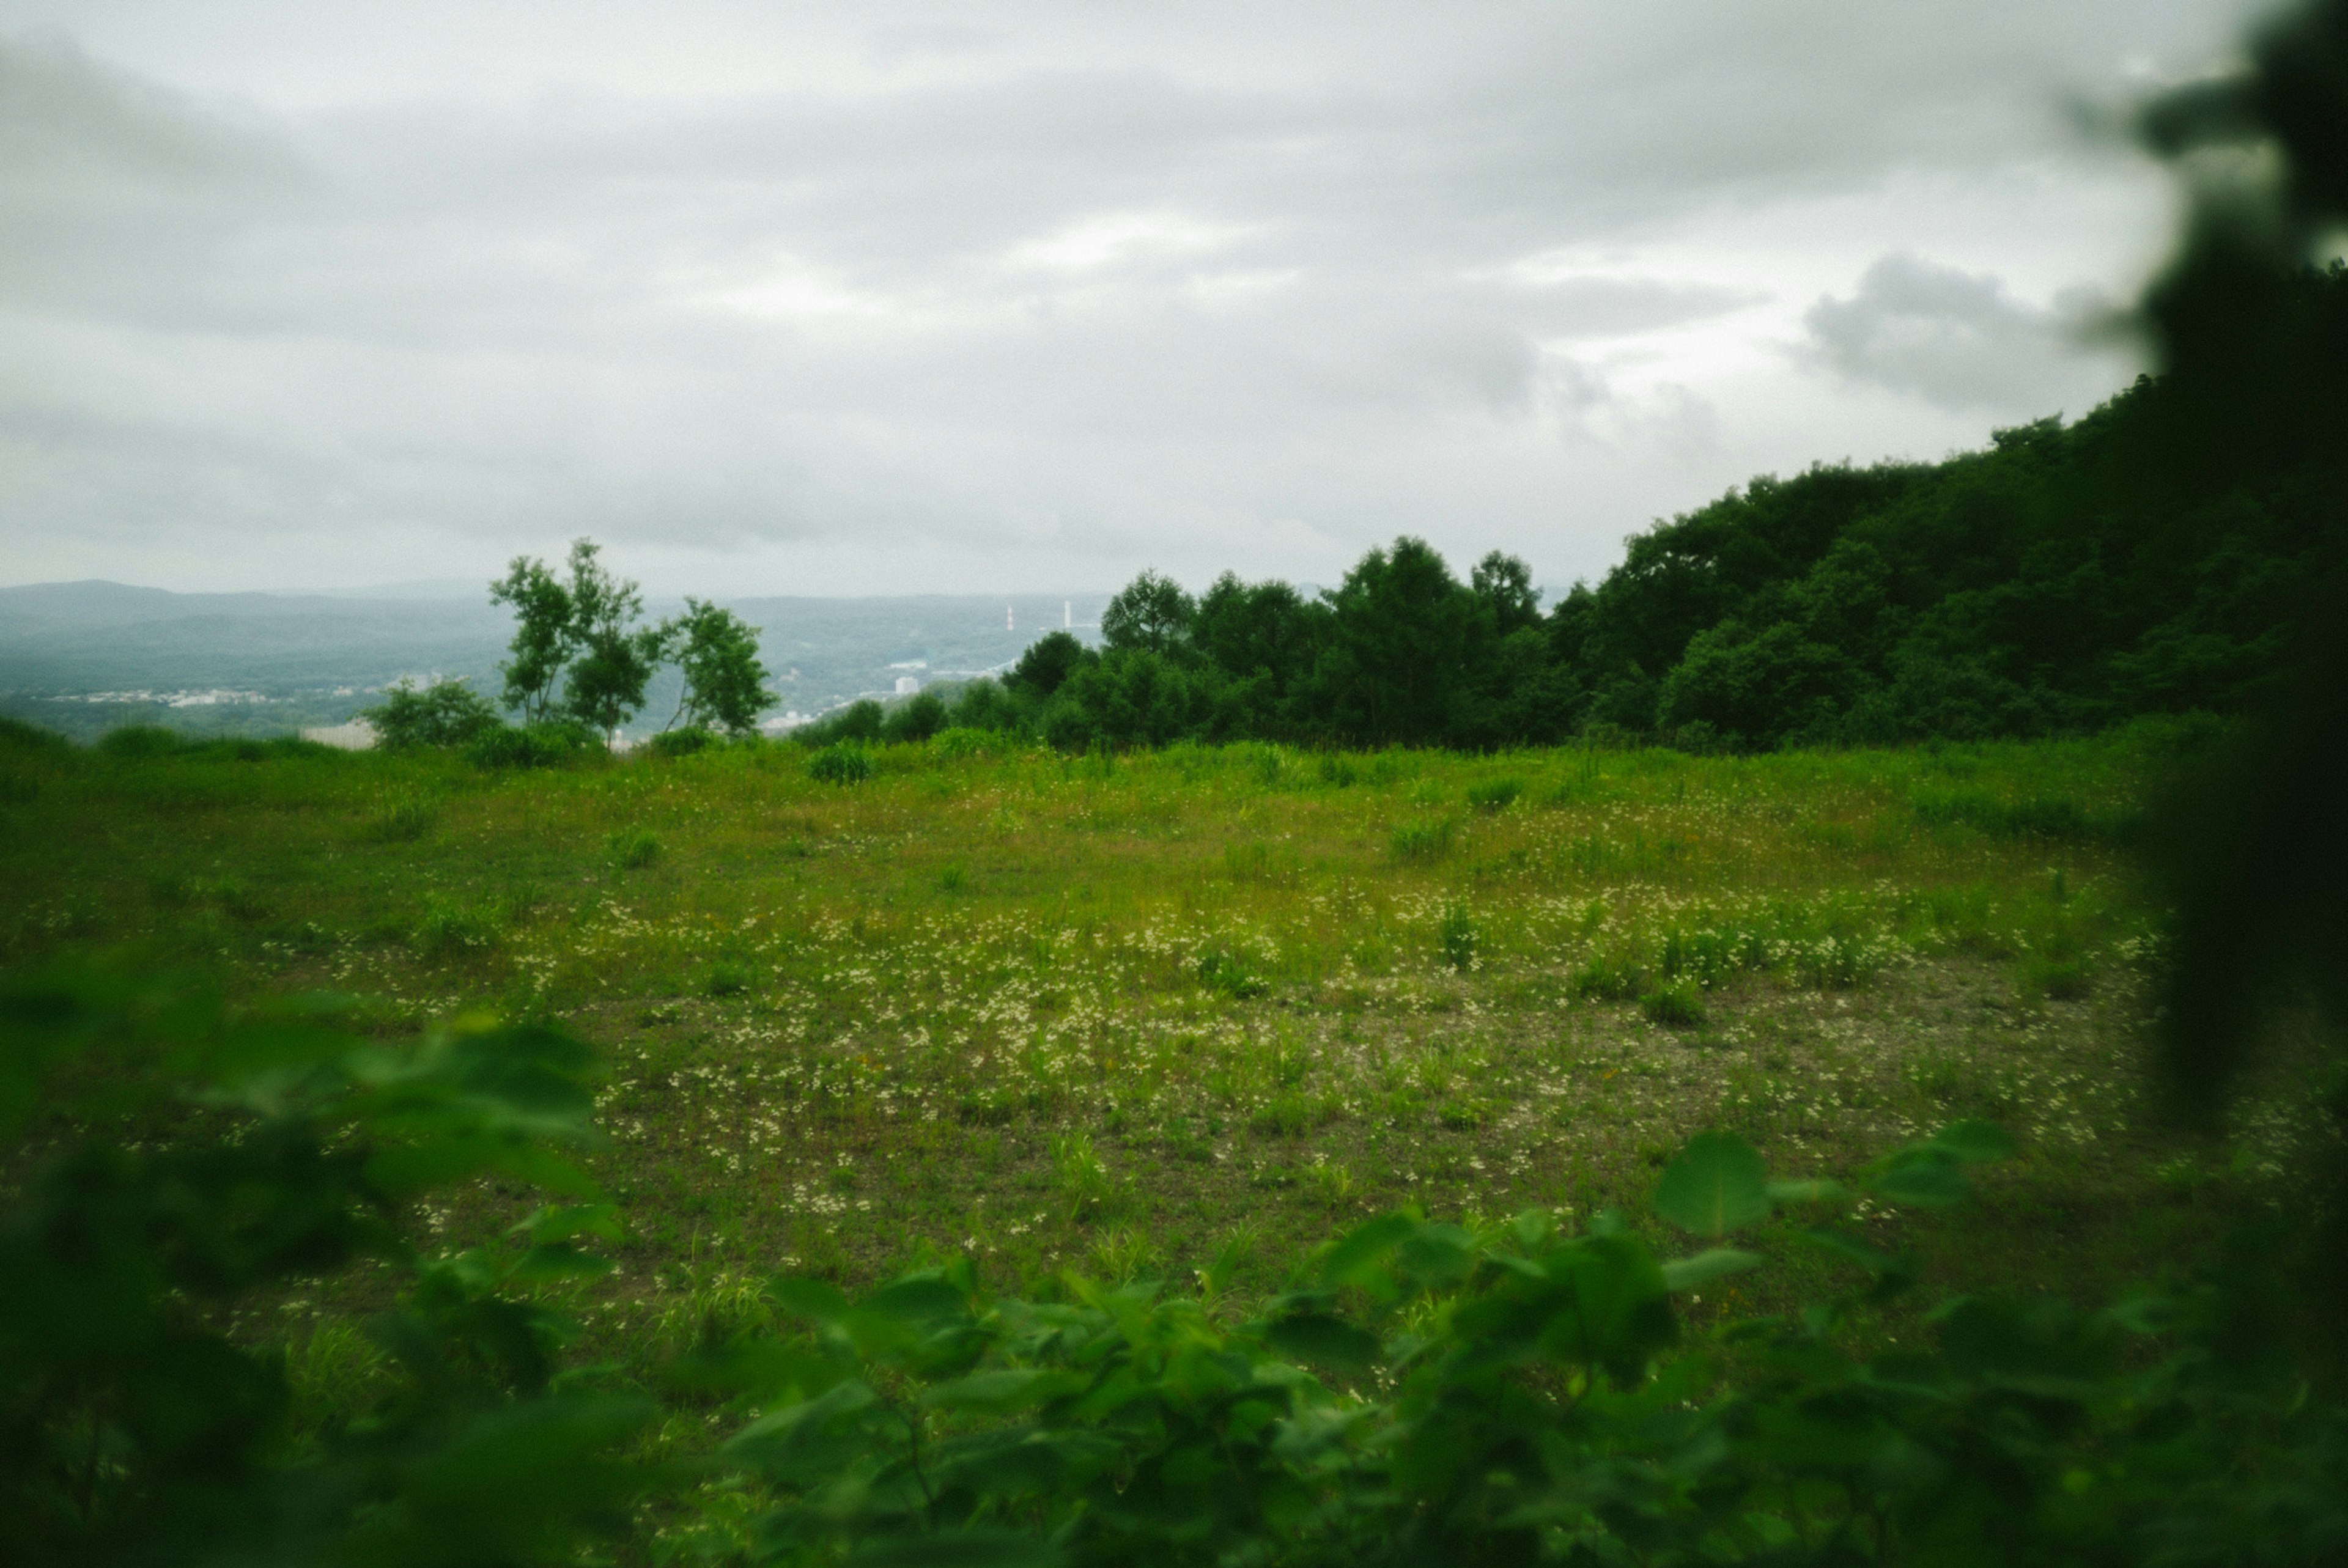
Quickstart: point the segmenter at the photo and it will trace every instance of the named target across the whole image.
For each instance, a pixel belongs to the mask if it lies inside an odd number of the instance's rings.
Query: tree
[[[510,562],[508,577],[490,585],[490,602],[512,605],[519,620],[510,646],[511,657],[499,667],[505,677],[503,705],[519,711],[525,724],[540,723],[551,715],[556,686],[575,649],[573,608],[570,595],[542,560],[519,556]]]
[[[1089,654],[1081,642],[1066,630],[1055,630],[1030,645],[1006,677],[1004,686],[1028,693],[1039,701],[1054,695],[1075,670],[1086,662]]]
[[[717,727],[737,735],[752,731],[758,713],[778,699],[764,684],[770,674],[758,658],[758,632],[733,611],[688,597],[686,614],[664,621],[658,631],[663,654],[677,662],[685,680],[679,707],[664,730],[683,721],[690,727]]]
[[[1101,624],[1103,641],[1107,650],[1147,649],[1163,656],[1188,643],[1197,608],[1192,599],[1178,583],[1152,569],[1146,569],[1112,599],[1103,611]]]
[[[386,690],[384,702],[359,713],[374,729],[378,743],[386,750],[420,746],[453,746],[465,744],[499,723],[494,708],[460,679],[444,679],[421,689],[411,680],[403,680]]]
[[[1540,623],[1539,595],[1532,586],[1530,567],[1522,559],[1496,550],[1488,553],[1471,571],[1472,590],[1492,611],[1497,633],[1503,638]]]
[[[564,690],[564,707],[572,717],[602,732],[608,743],[620,725],[643,708],[646,686],[664,650],[661,629],[639,626],[643,602],[637,583],[615,578],[599,562],[600,548],[588,538],[574,540],[569,559],[570,579],[567,589],[571,608],[570,636],[579,653],[570,666]]]
[[[1329,643],[1313,675],[1320,717],[1343,737],[1370,744],[1437,744],[1474,726],[1472,709],[1492,680],[1497,643],[1489,616],[1474,592],[1453,578],[1442,558],[1426,541],[1404,536],[1390,549],[1370,550],[1327,598],[1333,613]]]

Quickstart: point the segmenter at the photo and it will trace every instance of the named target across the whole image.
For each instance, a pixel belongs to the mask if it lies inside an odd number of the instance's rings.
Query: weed
[[[618,867],[624,870],[640,869],[649,866],[660,857],[664,848],[661,840],[650,831],[622,829],[608,835],[605,843],[606,852]]]
[[[1690,1029],[1704,1025],[1709,1015],[1700,990],[1692,981],[1681,980],[1660,986],[1641,998],[1641,1012],[1652,1021],[1673,1029]]]
[[[1445,817],[1421,819],[1396,825],[1390,835],[1390,847],[1395,859],[1405,864],[1433,864],[1450,854],[1457,829],[1456,819]]]
[[[440,804],[435,797],[418,790],[386,794],[380,797],[366,826],[366,836],[378,842],[414,842],[423,837],[437,823]]]
[[[958,862],[947,864],[940,869],[937,880],[940,890],[949,894],[960,893],[965,889],[968,884],[968,874],[965,866]]]
[[[864,782],[871,777],[874,770],[871,754],[862,746],[843,741],[816,752],[808,758],[807,775],[819,782],[844,785]]]
[[[1210,948],[1196,960],[1196,968],[1201,985],[1237,999],[1262,995],[1269,988],[1266,981],[1250,970],[1240,958],[1221,948]]]
[[[720,998],[741,995],[750,990],[752,986],[752,974],[747,967],[738,962],[721,960],[711,965],[703,979],[702,989],[709,996]]]
[[[391,1363],[373,1339],[356,1327],[339,1318],[317,1322],[301,1340],[288,1348],[284,1364],[292,1424],[297,1431],[309,1436],[343,1427],[366,1415],[377,1399],[396,1384]]]
[[[419,951],[428,958],[446,958],[495,946],[499,932],[493,917],[487,911],[437,898],[428,902],[425,912],[414,927],[414,938]]]
[[[1121,1194],[1105,1163],[1096,1153],[1089,1134],[1080,1131],[1053,1135],[1049,1145],[1056,1183],[1071,1219],[1085,1219],[1106,1212]]]
[[[1088,1252],[1088,1260],[1098,1274],[1111,1285],[1128,1285],[1150,1274],[1159,1264],[1159,1252],[1146,1230],[1129,1226],[1117,1226],[1103,1234]]]
[[[2091,988],[2091,968],[2084,957],[2036,954],[2025,958],[2020,965],[2019,989],[2025,998],[2061,1000],[2077,1000],[2087,995]]]
[[[1500,812],[1516,802],[1524,792],[1524,781],[1512,777],[1479,781],[1468,786],[1466,794],[1469,803],[1478,809],[1489,813]]]
[[[1444,962],[1456,970],[1466,971],[1477,968],[1480,934],[1478,927],[1464,905],[1453,904],[1445,909],[1438,927],[1437,946]]]
[[[1352,786],[1357,780],[1357,772],[1352,762],[1344,756],[1333,753],[1323,753],[1317,764],[1317,774],[1323,783],[1341,789]]]

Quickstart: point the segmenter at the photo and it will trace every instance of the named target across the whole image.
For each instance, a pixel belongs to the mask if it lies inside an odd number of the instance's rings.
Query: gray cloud
[[[1987,280],[2028,274],[2036,297],[2079,278],[2123,289],[2157,210],[2146,170],[2065,139],[2057,89],[2123,90],[2119,46],[2193,67],[2230,34],[2232,7],[2182,0],[1997,8],[1716,0],[1673,8],[885,4],[831,13],[705,2],[664,8],[430,4],[356,16],[261,0],[72,6],[0,0],[0,539],[16,573],[274,587],[447,575],[592,530],[668,589],[700,588],[712,569],[772,590],[1115,584],[1146,559],[1199,578],[1224,566],[1331,579],[1367,543],[1410,528],[1457,554],[1515,548],[1552,579],[1601,569],[1624,531],[1746,477],[1828,455],[1942,450],[2034,399],[2119,384],[2127,367],[2072,355],[2048,314]],[[1877,263],[1849,298],[1823,298],[1890,249],[1948,259]],[[1896,408],[1841,389],[1843,381],[1917,394]]]
[[[2078,338],[2091,308],[2090,294],[2072,291],[2052,310],[2018,302],[1994,275],[1970,273],[1910,255],[1882,256],[1867,269],[1850,298],[1821,297],[1805,314],[1806,354],[1844,377],[1918,396],[1948,408],[2052,412],[2042,405],[2084,385],[2079,365],[2064,352]]]

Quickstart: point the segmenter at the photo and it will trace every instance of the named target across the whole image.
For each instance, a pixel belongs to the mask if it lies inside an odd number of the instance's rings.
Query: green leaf
[[[1696,1135],[1664,1171],[1654,1201],[1655,1211],[1670,1222],[1699,1236],[1716,1238],[1766,1218],[1771,1211],[1766,1163],[1746,1142],[1728,1132],[1708,1132]]]
[[[1083,1389],[1087,1380],[1076,1373],[1059,1369],[1003,1368],[973,1374],[928,1390],[922,1398],[922,1404],[933,1408],[961,1409],[1002,1414],[1044,1403]]]
[[[1988,1163],[2010,1159],[2018,1152],[2014,1138],[1997,1124],[1982,1120],[1966,1119],[1950,1124],[1933,1135],[1927,1146],[1966,1163]]]
[[[1417,1228],[1418,1222],[1402,1213],[1389,1213],[1365,1222],[1336,1243],[1323,1259],[1321,1274],[1323,1282],[1331,1286],[1364,1283],[1387,1255]]]
[[[1665,1262],[1661,1267],[1666,1290],[1676,1293],[1695,1289],[1720,1277],[1751,1269],[1764,1261],[1760,1255],[1735,1249],[1712,1248],[1690,1257]]]
[[[770,1283],[769,1289],[778,1304],[786,1310],[824,1324],[836,1323],[850,1310],[847,1299],[837,1288],[821,1280],[792,1276],[778,1276]]]
[[[1266,1343],[1278,1353],[1295,1359],[1350,1371],[1363,1370],[1377,1362],[1384,1349],[1376,1336],[1328,1314],[1306,1313],[1282,1317],[1268,1324],[1262,1331]]]
[[[847,1560],[857,1568],[1053,1568],[1065,1560],[1060,1549],[1048,1540],[999,1530],[975,1530],[896,1536],[864,1542]]]
[[[1874,1176],[1869,1184],[1879,1196],[1900,1205],[1922,1207],[1945,1207],[1962,1200],[1970,1192],[1970,1184],[1953,1159],[1926,1158],[1901,1159]]]

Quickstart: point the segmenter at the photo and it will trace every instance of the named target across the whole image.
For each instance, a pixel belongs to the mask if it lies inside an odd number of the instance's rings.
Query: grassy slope
[[[1006,1284],[1063,1266],[1184,1279],[1235,1233],[1247,1238],[1246,1286],[1269,1286],[1299,1248],[1354,1217],[1410,1199],[1447,1214],[1643,1204],[1665,1151],[1706,1124],[1742,1131],[1789,1174],[1840,1171],[1956,1114],[1990,1114],[2023,1136],[2025,1153],[1964,1216],[1879,1216],[1880,1235],[1921,1245],[1941,1286],[2016,1282],[2086,1295],[2176,1263],[2204,1227],[2191,1173],[2218,1160],[2150,1131],[2133,1065],[2148,912],[2112,830],[2135,812],[2151,762],[2142,743],[2109,741],[1703,761],[1663,752],[1315,757],[1251,746],[1100,760],[886,752],[872,781],[841,788],[808,780],[796,750],[777,746],[548,774],[484,774],[446,757],[191,755],[134,763],[79,753],[0,757],[0,938],[8,962],[123,942],[229,973],[252,991],[323,986],[362,992],[386,1030],[480,1005],[558,1015],[613,1053],[602,1170],[636,1228],[595,1315],[605,1327],[681,1322],[779,1263],[869,1280],[926,1245],[974,1252]],[[486,1190],[427,1221],[447,1237],[482,1233],[524,1200]],[[1813,1264],[1773,1272],[1774,1288],[1801,1286]],[[1673,983],[1679,1006],[1635,999]]]

